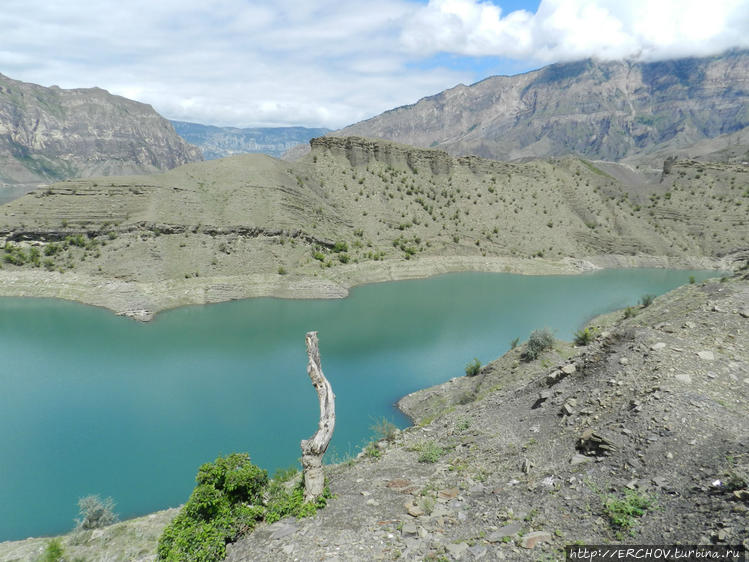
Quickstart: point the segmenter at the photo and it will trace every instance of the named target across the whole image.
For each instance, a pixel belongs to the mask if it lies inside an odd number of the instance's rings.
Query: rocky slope
[[[205,159],[216,159],[244,153],[261,153],[279,157],[291,148],[300,144],[306,144],[312,138],[326,134],[331,130],[323,128],[289,127],[250,128],[218,127],[179,121],[171,121],[177,133],[187,142],[200,148]]]
[[[312,519],[284,520],[258,529],[229,548],[229,562],[300,560],[564,560],[563,547],[570,544],[667,544],[748,545],[749,473],[749,277],[745,270],[730,278],[681,287],[646,306],[613,313],[591,320],[592,342],[580,348],[559,340],[533,362],[522,359],[524,344],[482,368],[475,377],[458,376],[447,383],[405,396],[398,405],[413,418],[416,426],[370,445],[359,457],[328,468],[327,475],[334,499]],[[66,553],[93,561],[153,560],[158,532],[174,514],[173,510],[103,530],[64,537]],[[42,551],[47,539],[0,543],[1,561],[28,560]],[[621,516],[621,507],[644,506],[640,515]]]
[[[588,158],[616,161],[660,150],[671,151],[746,128],[749,124],[749,51],[733,51],[720,56],[645,63],[627,61],[605,62],[591,60],[556,64],[517,76],[493,76],[470,86],[460,85],[407,106],[399,107],[331,134],[338,136],[354,135],[387,139],[422,147],[438,147],[456,155],[471,154],[503,160],[574,154]]]
[[[476,377],[459,377],[443,385],[409,395],[398,404],[418,423],[391,442],[379,441],[374,450],[330,471],[329,481],[336,498],[313,519],[283,521],[259,529],[230,548],[229,561],[276,560],[564,560],[563,547],[570,544],[696,544],[749,545],[749,441],[749,275],[723,283],[716,281],[675,290],[627,319],[621,311],[593,321],[596,339],[587,346],[577,347],[561,342],[532,362],[522,360],[522,346],[484,367]],[[617,517],[621,506],[644,506],[641,516]]]
[[[66,90],[55,86],[48,88],[33,84],[20,82],[0,75],[0,183],[46,183],[68,178],[163,171],[190,162],[202,159],[199,149],[186,143],[177,135],[169,122],[157,114],[150,106],[110,94],[99,88]]]
[[[246,155],[184,166],[160,175],[76,180],[55,184],[0,207],[0,244],[6,242],[0,274],[0,294],[72,298],[143,318],[165,308],[254,296],[341,297],[351,285],[461,270],[567,273],[603,266],[721,267],[728,269],[749,245],[749,168],[739,164],[670,162],[666,174],[661,169],[650,174],[620,166],[606,169],[576,158],[509,164],[474,157],[454,158],[443,152],[357,138],[325,138],[312,140],[312,153],[294,165],[261,155]]]

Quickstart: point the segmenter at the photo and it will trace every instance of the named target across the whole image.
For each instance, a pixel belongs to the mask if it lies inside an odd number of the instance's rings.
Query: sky
[[[627,58],[646,61],[716,54],[730,48],[749,48],[749,0],[143,0],[3,0],[0,15],[0,73],[18,80],[67,88],[96,87],[149,104],[167,118],[223,126],[300,126],[339,128],[460,84],[471,84],[494,74],[510,75],[537,69],[547,64],[593,57],[605,60]]]

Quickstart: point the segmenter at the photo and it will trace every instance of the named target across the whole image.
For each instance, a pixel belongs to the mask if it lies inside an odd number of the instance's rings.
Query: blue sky
[[[583,58],[657,60],[683,56],[715,54],[731,47],[749,48],[749,0],[418,0],[97,0],[65,0],[4,0],[0,18],[0,73],[19,80],[68,88],[99,86],[115,93],[150,104],[168,118],[218,125],[247,126],[305,125],[338,128],[462,83],[469,84],[495,74],[518,74],[550,63]]]

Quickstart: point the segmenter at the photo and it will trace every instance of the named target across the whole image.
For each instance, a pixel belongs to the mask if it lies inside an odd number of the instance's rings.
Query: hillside
[[[454,155],[474,155],[502,160],[556,156],[572,154],[587,158],[614,161],[646,155],[655,151],[672,152],[705,140],[737,132],[749,126],[749,51],[731,51],[720,56],[645,63],[626,61],[607,62],[592,60],[555,64],[517,76],[493,76],[470,86],[460,85],[407,106],[400,107],[332,133],[336,137],[353,135],[391,140],[416,146],[441,148]]]
[[[482,368],[474,378],[457,373],[452,381],[405,396],[398,404],[417,425],[373,444],[356,458],[328,468],[327,476],[334,498],[314,518],[283,520],[260,528],[228,548],[230,562],[301,560],[561,560],[567,544],[656,544],[749,545],[746,513],[749,508],[749,377],[749,276],[745,269],[733,277],[685,286],[660,297],[647,307],[613,313],[591,320],[592,341],[583,347],[560,341],[533,361],[523,360],[524,343]],[[173,509],[103,529],[68,535],[62,540],[67,554],[93,561],[153,560],[158,535],[175,513]],[[27,560],[42,552],[49,539],[0,543],[0,561]],[[639,514],[626,513],[626,507],[645,506]]]
[[[202,159],[200,151],[182,140],[175,132],[170,123],[155,112],[151,106],[113,95],[99,88],[66,90],[55,86],[48,88],[34,84],[18,82],[0,74],[0,183],[44,183],[75,177],[157,172]]]
[[[261,153],[279,157],[291,148],[299,144],[305,144],[312,138],[326,134],[331,131],[325,128],[283,127],[249,128],[219,127],[179,121],[171,121],[176,132],[187,142],[200,148],[205,159],[216,159],[244,153]]]
[[[414,148],[383,141],[326,137],[312,140],[312,153],[293,164],[257,154],[186,165],[159,175],[71,180],[43,188],[0,208],[0,243],[6,241],[0,280],[3,295],[53,296],[101,305],[145,320],[162,308],[264,295],[301,298],[344,296],[351,285],[461,270],[567,273],[603,266],[729,267],[749,249],[749,168],[740,164],[670,161],[667,173],[593,163],[571,157],[511,164],[471,157],[454,158],[441,151]]]

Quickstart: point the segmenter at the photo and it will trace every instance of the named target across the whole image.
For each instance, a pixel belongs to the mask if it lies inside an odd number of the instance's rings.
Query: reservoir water
[[[343,301],[258,299],[178,309],[162,313],[151,324],[140,324],[102,309],[56,300],[0,297],[0,541],[67,532],[74,526],[78,498],[91,494],[114,498],[121,519],[184,503],[192,488],[198,466],[222,454],[243,450],[269,472],[296,464],[300,454],[299,441],[315,432],[319,410],[316,395],[306,373],[305,332],[318,330],[323,368],[336,393],[337,425],[327,459],[355,454],[371,435],[372,424],[385,417],[403,427],[408,422],[392,405],[406,393],[462,375],[466,363],[476,357],[484,364],[505,352],[514,338],[526,339],[532,330],[549,326],[558,338],[571,339],[573,332],[594,315],[636,303],[644,293],[661,294],[695,277],[699,281],[717,274],[713,272],[654,270],[610,270],[575,276],[527,276],[469,273],[358,287]]]

